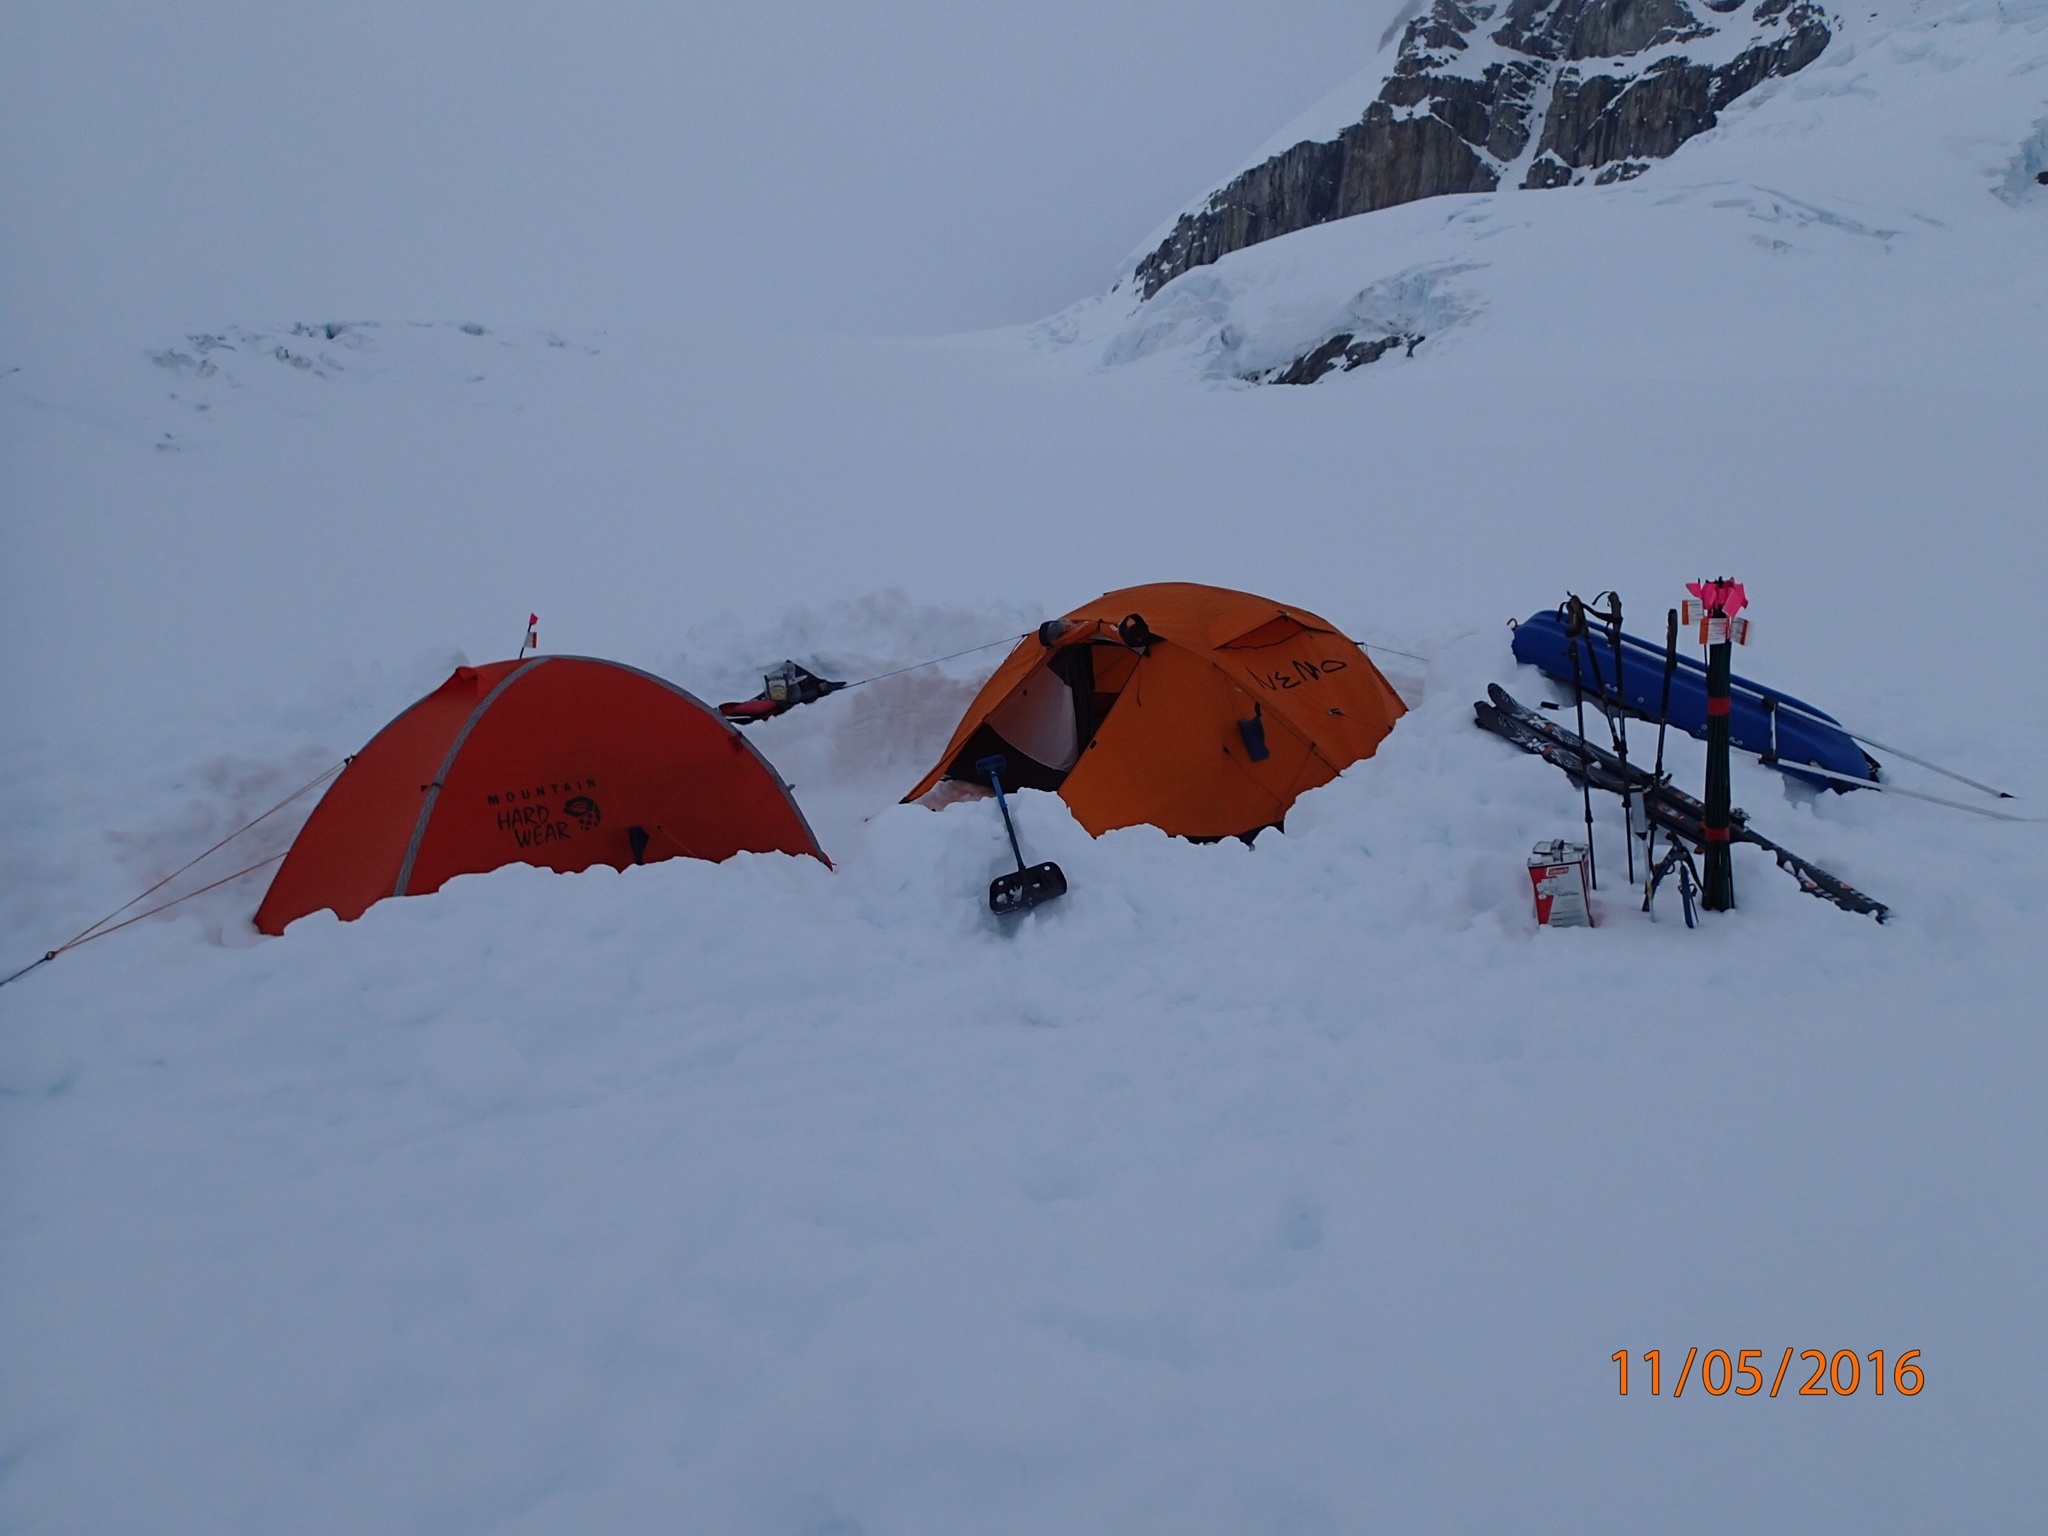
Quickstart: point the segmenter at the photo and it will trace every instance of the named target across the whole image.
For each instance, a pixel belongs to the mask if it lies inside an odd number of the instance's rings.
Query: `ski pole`
[[[1676,608],[1667,613],[1667,638],[1660,704],[1658,736],[1652,787],[1645,795],[1654,794],[1663,782],[1664,747],[1668,722],[1669,700],[1677,662],[1677,638],[1679,618]],[[1651,852],[1654,853],[1655,818],[1651,815]],[[1646,802],[1646,815],[1649,808]]]
[[[1628,766],[1626,732],[1627,708],[1623,666],[1622,607],[1618,592],[1610,591],[1606,595],[1609,601],[1608,612],[1601,616],[1608,625],[1616,672],[1614,688],[1615,713],[1610,716],[1610,728],[1622,766],[1625,785],[1623,799],[1628,884],[1633,885],[1633,800],[1628,786]]]
[[[1580,643],[1586,629],[1585,605],[1576,595],[1568,594],[1565,610],[1566,628],[1571,644],[1577,731],[1582,741],[1586,735],[1583,713],[1583,684],[1580,660]],[[1597,890],[1597,862],[1594,846],[1593,820],[1590,797],[1590,779],[1582,779],[1582,795],[1587,842],[1589,878],[1592,888]]]

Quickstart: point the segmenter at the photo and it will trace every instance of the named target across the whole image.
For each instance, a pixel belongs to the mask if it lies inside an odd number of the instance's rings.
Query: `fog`
[[[683,329],[770,324],[806,331],[909,334],[975,328],[1032,318],[1106,285],[1133,247],[1306,106],[1369,61],[1394,0],[1301,0],[1285,8],[1228,0],[964,4],[934,0],[664,5],[628,0],[588,7],[515,0],[313,6],[222,0],[177,5],[76,1],[10,7],[0,26],[0,318],[9,326],[92,322],[211,325],[262,318],[435,316],[580,324],[657,317]]]

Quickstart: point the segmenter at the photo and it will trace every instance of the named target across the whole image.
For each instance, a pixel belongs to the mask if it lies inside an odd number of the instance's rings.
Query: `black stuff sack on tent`
[[[789,659],[765,674],[763,691],[752,699],[719,704],[720,716],[735,724],[743,725],[781,715],[800,705],[812,703],[848,686],[846,682],[822,678]]]

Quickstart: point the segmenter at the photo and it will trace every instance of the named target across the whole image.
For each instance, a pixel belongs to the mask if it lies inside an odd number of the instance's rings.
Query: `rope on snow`
[[[843,685],[846,688],[854,688],[973,654],[1003,645],[1016,643],[1029,637],[1030,631],[1021,635],[1009,636],[945,656],[917,663]]]
[[[276,854],[220,879],[116,922],[117,918],[167,886],[208,857],[332,777],[353,761],[352,757],[343,759],[251,820],[226,835],[194,858],[42,957],[1,980],[1,988],[69,950],[157,914],[282,859],[284,854]]]

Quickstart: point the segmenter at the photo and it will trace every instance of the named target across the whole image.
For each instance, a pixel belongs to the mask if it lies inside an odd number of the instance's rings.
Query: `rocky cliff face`
[[[1360,120],[1328,142],[1302,142],[1239,176],[1178,222],[1169,237],[1136,266],[1135,280],[1147,300],[1175,277],[1244,247],[1328,221],[1438,195],[1627,179],[1716,123],[1718,111],[1768,78],[1796,73],[1820,55],[1832,36],[1825,13],[1809,0],[1654,0],[1507,0],[1506,4],[1437,0],[1404,31],[1391,74]]]

